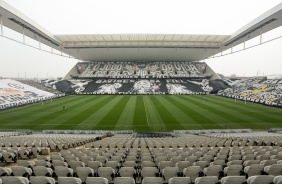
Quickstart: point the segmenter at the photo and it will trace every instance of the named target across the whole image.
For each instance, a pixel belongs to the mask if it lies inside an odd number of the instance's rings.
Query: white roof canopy
[[[225,35],[200,35],[178,34],[103,34],[105,35],[99,34],[93,35],[54,35],[59,40],[66,46],[88,45],[91,46],[101,46],[105,45],[110,46],[110,45],[117,46],[117,45],[124,46],[130,45],[141,46],[151,45],[166,46],[220,46],[231,36]]]
[[[204,35],[182,34],[90,34],[84,35],[80,34],[70,35],[53,35],[38,24],[5,2],[0,0],[0,21],[5,26],[17,32],[22,33],[27,36],[49,46],[72,56],[81,60],[90,61],[178,61],[193,61],[202,60],[242,43],[253,38],[278,27],[282,25],[282,2],[276,6],[241,28],[232,35]]]

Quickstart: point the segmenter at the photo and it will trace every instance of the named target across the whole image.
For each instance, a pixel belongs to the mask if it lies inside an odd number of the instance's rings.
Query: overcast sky
[[[49,31],[54,34],[109,34],[132,33],[175,34],[217,34],[230,35],[254,19],[281,2],[281,0],[270,0],[266,1],[250,0],[238,0],[234,1],[228,0],[144,0],[39,0],[4,0],[8,3]],[[0,37],[0,64],[5,67],[0,67],[0,77],[23,77],[32,78],[37,76],[41,78],[51,77],[63,77],[75,64],[77,60],[63,57],[51,54],[32,48],[23,45],[4,38]],[[282,74],[282,39],[281,39],[253,48],[237,53],[213,59],[205,60],[216,72],[228,75],[235,74],[239,76],[247,76],[277,74]],[[280,28],[264,36],[263,41],[278,36],[282,36],[282,29]],[[4,29],[5,36],[11,36],[18,38],[8,30]],[[30,41],[35,47],[37,43]]]

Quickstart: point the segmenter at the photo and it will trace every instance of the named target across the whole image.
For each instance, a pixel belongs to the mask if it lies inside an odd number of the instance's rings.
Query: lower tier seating
[[[259,141],[258,144],[248,145],[249,142],[254,144],[254,139],[260,135],[260,139],[264,138],[271,140],[271,137],[277,141],[281,140],[280,136],[265,132],[248,132],[250,140],[246,140],[247,144],[240,146],[240,136],[244,139],[241,133],[230,133],[229,138],[220,134],[207,136],[203,135],[183,134],[178,137],[150,138],[135,138],[133,134],[118,134],[108,137],[104,137],[100,140],[95,140],[71,147],[65,147],[59,150],[55,149],[49,153],[39,154],[31,158],[22,158],[17,155],[18,159],[13,164],[5,163],[0,167],[1,183],[29,183],[34,184],[41,183],[104,183],[163,183],[175,184],[193,183],[198,184],[202,183],[209,184],[271,184],[282,184],[282,147],[279,145],[266,145]],[[8,147],[4,144],[1,150],[13,150],[13,147]],[[15,147],[17,150],[26,150],[21,147]]]

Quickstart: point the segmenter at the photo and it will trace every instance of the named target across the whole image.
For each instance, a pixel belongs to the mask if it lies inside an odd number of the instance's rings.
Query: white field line
[[[147,109],[145,104],[144,95],[143,98],[143,102],[145,110],[146,118],[148,126],[150,125],[149,120],[148,122],[147,110],[145,109]]]

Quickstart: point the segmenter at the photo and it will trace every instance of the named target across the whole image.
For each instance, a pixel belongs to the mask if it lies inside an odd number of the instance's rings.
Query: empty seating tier
[[[246,133],[218,133],[197,135],[184,133],[176,137],[148,138],[136,138],[134,134],[117,134],[113,136],[109,136],[94,134],[40,134],[8,136],[3,138],[5,141],[1,148],[1,159],[4,163],[0,170],[1,179],[3,183],[11,183],[15,182],[28,183],[125,183],[216,183],[228,184],[237,183],[281,183],[282,161],[282,146],[275,145],[275,141],[280,141],[281,137],[277,134],[265,132],[248,132],[248,137]],[[41,143],[46,143],[45,139],[49,140],[45,146],[50,149],[53,145],[48,142],[56,144],[50,152],[39,152],[44,148]],[[9,165],[9,162],[15,162],[16,164]],[[271,145],[267,145],[270,140]],[[15,144],[16,139],[19,143]]]

